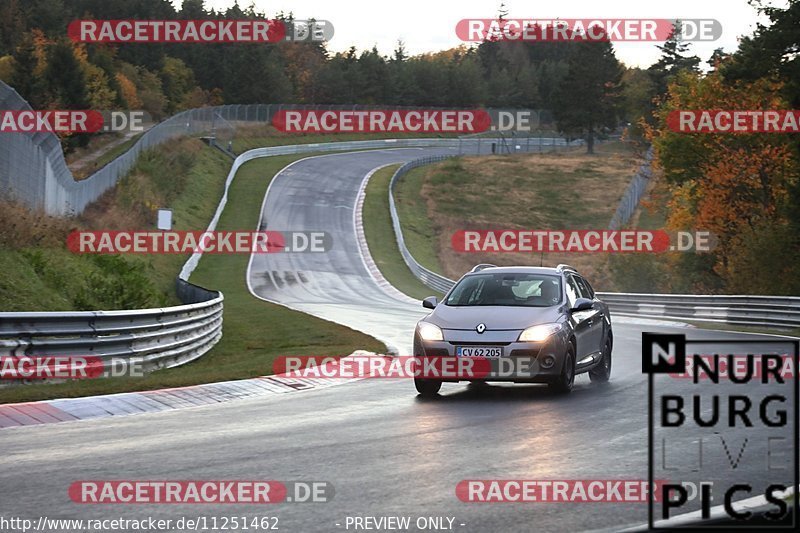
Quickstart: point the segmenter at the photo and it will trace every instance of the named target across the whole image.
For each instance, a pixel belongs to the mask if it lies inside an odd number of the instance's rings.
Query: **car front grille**
[[[516,349],[511,351],[510,356],[529,357],[536,357],[539,353],[539,349]]]
[[[440,356],[445,357],[450,356],[449,350],[445,348],[425,348],[424,352],[426,356],[431,356],[435,357]]]

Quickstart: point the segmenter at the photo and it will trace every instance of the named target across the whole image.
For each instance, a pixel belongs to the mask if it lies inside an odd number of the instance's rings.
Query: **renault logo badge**
[[[481,323],[476,326],[476,330],[478,334],[482,334],[486,329],[486,327],[484,323]]]

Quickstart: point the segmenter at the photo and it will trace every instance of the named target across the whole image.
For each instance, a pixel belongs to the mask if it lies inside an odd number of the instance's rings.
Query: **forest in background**
[[[678,109],[798,109],[800,105],[800,1],[790,0],[784,9],[753,0],[754,11],[767,19],[730,54],[718,49],[704,66],[685,43],[674,37],[659,46],[662,57],[648,68],[627,67],[617,59],[610,42],[534,43],[493,41],[409,57],[400,41],[391,56],[381,55],[377,49],[331,53],[323,43],[97,45],[76,44],[66,37],[67,24],[74,19],[226,19],[277,18],[292,21],[292,13],[260,13],[252,6],[242,9],[237,3],[220,13],[206,8],[202,0],[184,0],[177,9],[169,0],[0,0],[0,75],[37,109],[143,109],[158,119],[188,108],[221,104],[271,103],[513,107],[551,110],[564,135],[591,137],[624,126],[626,138],[654,145],[661,186],[649,201],[650,209],[662,213],[666,229],[711,230],[719,236],[719,246],[709,254],[671,254],[664,260],[647,256],[623,256],[612,261],[612,266],[635,290],[706,293],[800,294],[800,269],[795,258],[800,250],[798,134],[689,134],[672,132],[665,124],[668,112]],[[65,149],[87,142],[84,135],[64,139]]]

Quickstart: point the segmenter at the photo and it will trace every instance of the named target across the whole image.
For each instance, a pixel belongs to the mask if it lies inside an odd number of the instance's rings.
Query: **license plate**
[[[458,346],[456,349],[456,355],[466,357],[502,357],[503,353],[503,347],[479,346]]]

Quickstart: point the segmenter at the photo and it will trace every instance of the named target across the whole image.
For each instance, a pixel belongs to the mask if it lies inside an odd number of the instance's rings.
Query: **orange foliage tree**
[[[781,95],[781,83],[762,78],[751,82],[726,83],[717,72],[702,76],[684,71],[670,86],[665,100],[656,112],[657,126],[647,131],[656,151],[656,162],[670,186],[670,198],[667,203],[667,228],[674,230],[709,230],[720,239],[710,262],[715,275],[721,278],[721,288],[747,286],[742,277],[756,275],[751,269],[732,268],[731,259],[748,262],[746,248],[752,244],[745,235],[757,234],[762,242],[764,231],[771,232],[777,237],[787,235],[781,228],[792,214],[788,204],[789,190],[798,183],[798,157],[788,135],[776,133],[686,133],[673,131],[667,127],[667,117],[674,110],[747,110],[788,109],[788,105]],[[668,259],[676,266],[686,259],[676,254]],[[797,243],[785,242],[786,248],[791,249]],[[709,287],[693,287],[701,291]]]

